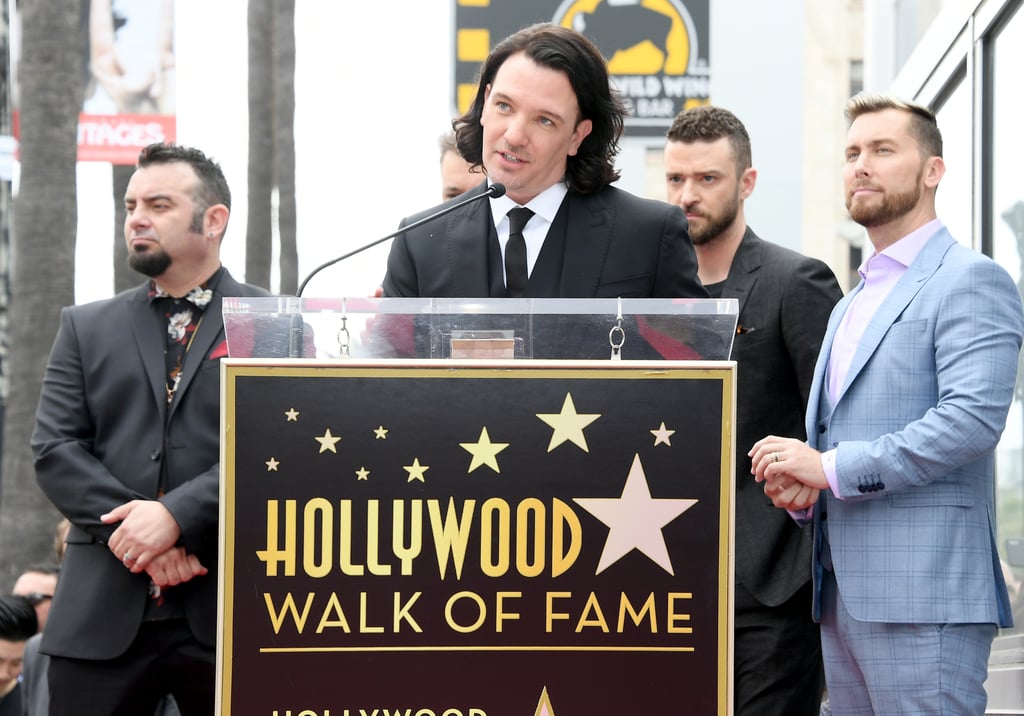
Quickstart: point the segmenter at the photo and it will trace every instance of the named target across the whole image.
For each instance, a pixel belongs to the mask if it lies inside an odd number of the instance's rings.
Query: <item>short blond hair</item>
[[[911,114],[911,133],[917,142],[922,155],[942,157],[943,143],[934,112],[928,107],[890,95],[861,92],[848,99],[844,113],[850,123],[862,115],[893,109]]]

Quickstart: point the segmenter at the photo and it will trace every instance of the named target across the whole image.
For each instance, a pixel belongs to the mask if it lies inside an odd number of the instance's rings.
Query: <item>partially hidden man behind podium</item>
[[[599,50],[583,34],[551,24],[537,24],[509,36],[494,48],[482,66],[476,98],[467,113],[453,122],[459,151],[470,164],[483,167],[488,179],[465,196],[482,195],[491,181],[504,183],[506,195],[473,203],[399,236],[392,245],[382,286],[384,296],[469,298],[519,296],[530,298],[708,298],[697,276],[697,263],[683,210],[659,201],[642,199],[610,185],[620,177],[613,164],[626,113],[624,102],[611,90],[606,64]],[[524,227],[510,239],[509,211],[521,206],[530,210]],[[402,227],[433,213],[436,208],[405,219]]]

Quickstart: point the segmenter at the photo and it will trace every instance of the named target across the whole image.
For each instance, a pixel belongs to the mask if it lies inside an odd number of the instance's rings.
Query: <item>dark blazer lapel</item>
[[[561,285],[558,297],[592,297],[596,294],[617,217],[616,209],[594,196],[583,196],[570,191],[566,196],[568,219]]]
[[[482,200],[473,203],[451,214],[447,219],[446,242],[445,247],[452,283],[455,288],[453,296],[470,297],[490,296],[489,272],[481,272],[480,267],[488,267],[488,242],[497,240],[491,215],[489,201]],[[483,193],[486,187],[482,185],[475,193]],[[437,235],[429,235],[420,238],[431,240]]]
[[[916,258],[878,309],[865,330],[854,355],[844,384],[840,389],[837,401],[841,400],[848,387],[867,363],[878,347],[885,334],[939,267],[945,254],[954,241],[948,231],[942,230],[928,241]]]
[[[727,277],[724,283],[722,296],[738,298],[738,313],[742,314],[747,301],[757,280],[762,261],[763,243],[748,227],[734,257]]]
[[[125,308],[130,315],[130,322],[135,343],[151,386],[154,398],[161,409],[166,403],[166,381],[164,351],[166,344],[166,334],[161,331],[160,324],[155,311],[150,304],[149,293],[149,283],[147,282],[129,293]],[[110,316],[111,320],[116,323],[118,317]]]

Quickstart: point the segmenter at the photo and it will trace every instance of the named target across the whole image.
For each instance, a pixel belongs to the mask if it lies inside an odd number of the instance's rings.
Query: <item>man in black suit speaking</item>
[[[157,143],[144,149],[125,195],[125,234],[130,266],[151,279],[110,299],[64,309],[44,378],[32,443],[38,483],[51,501],[71,522],[63,565],[40,650],[49,656],[50,716],[112,716],[116,714],[153,714],[162,696],[172,692],[182,716],[210,715],[214,713],[218,535],[220,358],[228,355],[221,313],[222,297],[268,295],[261,289],[236,282],[220,264],[220,246],[229,218],[230,194],[220,167],[195,149]]]
[[[538,24],[517,32],[496,45],[483,64],[476,98],[467,113],[453,122],[459,151],[468,162],[484,169],[487,180],[465,196],[483,195],[491,182],[505,185],[505,195],[471,203],[399,236],[392,246],[382,287],[384,296],[471,298],[475,297],[582,298],[708,297],[697,276],[697,263],[683,211],[662,202],[642,199],[609,185],[620,177],[613,165],[626,112],[624,103],[610,88],[606,62],[594,44],[580,33],[551,24]],[[525,208],[525,225],[512,232],[509,211]],[[433,213],[433,209],[403,220],[402,227]]]

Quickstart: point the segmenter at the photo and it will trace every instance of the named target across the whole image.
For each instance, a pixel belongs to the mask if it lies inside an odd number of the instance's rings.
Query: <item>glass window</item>
[[[943,138],[943,154],[946,170],[936,193],[937,214],[957,241],[967,246],[977,245],[972,240],[972,210],[973,194],[972,167],[972,123],[970,84],[961,80],[937,110],[937,122]]]
[[[994,43],[993,108],[992,226],[993,256],[1017,282],[1019,288],[1024,289],[1024,188],[1021,182],[1019,168],[1024,161],[1024,137],[1020,130],[1020,118],[1024,105],[1020,91],[1020,68],[1024,66],[1024,12],[1018,11],[996,38]],[[1014,604],[1015,631],[1024,633],[1024,371],[1019,365],[1015,396],[996,456],[997,510],[998,544],[1005,572],[1009,572],[1009,585]]]

